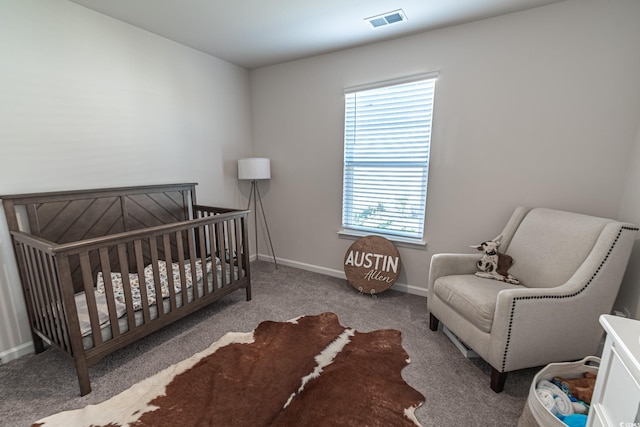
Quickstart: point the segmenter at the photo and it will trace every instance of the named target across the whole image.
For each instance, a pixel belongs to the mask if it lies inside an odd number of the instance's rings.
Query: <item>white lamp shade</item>
[[[270,169],[270,158],[246,158],[238,160],[238,180],[250,180],[269,179],[271,178]]]

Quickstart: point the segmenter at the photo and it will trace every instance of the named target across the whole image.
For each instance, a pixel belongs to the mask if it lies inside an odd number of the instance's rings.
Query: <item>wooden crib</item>
[[[81,395],[91,392],[88,368],[107,355],[241,288],[245,288],[247,301],[251,300],[251,288],[247,231],[248,211],[203,206],[196,203],[195,183],[175,184],[1,196],[19,268],[36,354],[45,349],[44,340],[74,357]]]

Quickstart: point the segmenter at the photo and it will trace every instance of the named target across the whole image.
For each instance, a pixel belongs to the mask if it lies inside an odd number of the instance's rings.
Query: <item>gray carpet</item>
[[[524,406],[530,383],[537,369],[529,369],[510,374],[503,392],[497,395],[489,387],[490,367],[480,359],[465,359],[441,331],[429,331],[425,298],[390,290],[381,294],[375,299],[358,293],[344,280],[283,266],[276,271],[272,263],[256,262],[252,264],[253,300],[247,303],[243,291],[227,296],[223,300],[105,358],[90,370],[93,392],[80,398],[73,361],[55,349],[36,355],[30,355],[0,366],[0,426],[26,426],[43,417],[65,410],[74,409],[101,402],[162,369],[204,349],[229,331],[251,331],[263,320],[283,321],[299,316],[331,311],[337,314],[342,325],[364,332],[384,328],[402,330],[403,344],[412,361],[403,371],[404,379],[425,396],[427,401],[415,413],[423,426],[515,426]]]

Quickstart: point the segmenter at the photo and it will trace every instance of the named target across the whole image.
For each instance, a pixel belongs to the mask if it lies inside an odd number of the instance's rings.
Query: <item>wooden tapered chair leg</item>
[[[494,392],[499,393],[503,391],[505,383],[508,373],[506,372],[500,372],[494,368],[492,368],[491,378],[491,382],[490,387]]]

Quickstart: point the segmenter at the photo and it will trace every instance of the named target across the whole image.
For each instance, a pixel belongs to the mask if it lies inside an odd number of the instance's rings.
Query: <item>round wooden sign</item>
[[[391,287],[396,281],[400,273],[401,262],[399,252],[392,242],[382,237],[376,236],[367,236],[359,239],[352,244],[345,255],[344,262],[344,270],[348,281],[355,288],[366,293],[380,293]]]

